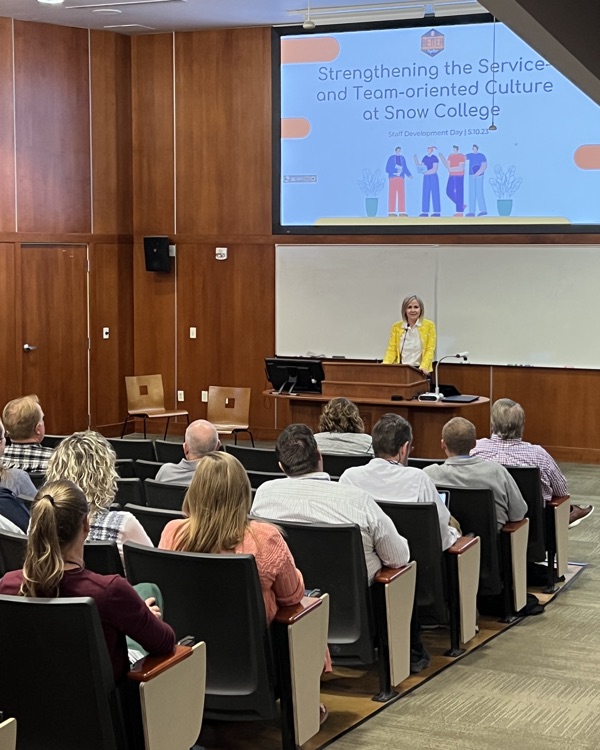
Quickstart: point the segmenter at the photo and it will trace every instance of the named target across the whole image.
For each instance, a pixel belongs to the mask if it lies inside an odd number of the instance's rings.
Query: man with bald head
[[[156,475],[156,480],[161,482],[189,485],[191,481],[198,463],[206,454],[216,450],[221,446],[217,431],[213,424],[206,420],[201,419],[193,422],[187,427],[183,445],[184,457],[178,464],[170,463],[164,464]]]

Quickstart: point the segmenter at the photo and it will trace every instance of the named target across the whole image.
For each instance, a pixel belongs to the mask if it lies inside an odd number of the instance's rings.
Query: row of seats
[[[169,462],[178,463],[184,456],[182,443],[164,440],[134,439],[107,438],[115,451],[118,459],[130,459],[135,460],[140,459],[148,461],[156,461],[162,464]],[[54,448],[64,439],[65,435],[45,435],[42,444],[48,447]]]

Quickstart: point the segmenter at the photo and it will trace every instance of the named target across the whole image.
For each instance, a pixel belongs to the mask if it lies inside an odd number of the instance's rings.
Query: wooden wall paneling
[[[174,229],[174,145],[173,118],[173,37],[170,33],[144,36],[137,36],[132,39],[132,109],[134,212],[134,230],[136,234],[157,235],[173,233]]]
[[[0,328],[2,332],[0,339],[0,360],[3,364],[2,375],[0,382],[0,412],[8,401],[21,395],[21,371],[20,364],[22,343],[20,338],[21,322],[21,304],[17,292],[19,275],[15,260],[15,246],[11,243],[0,243],[0,294],[2,301],[0,308]]]
[[[257,435],[272,436],[274,421],[272,400],[261,396],[268,384],[264,373],[264,357],[272,356],[274,348],[274,248],[270,245],[231,245],[227,261],[216,261],[214,245],[179,244],[177,249],[178,287],[178,387],[186,393],[186,406],[193,418],[205,417],[206,405],[201,403],[201,392],[213,384],[252,387],[251,428],[257,430]],[[189,328],[197,327],[197,340],[189,339]]]
[[[124,35],[98,31],[90,31],[92,145],[93,233],[131,234],[132,230],[133,210],[131,90],[131,37]]]
[[[88,31],[83,29],[14,21],[15,51],[17,190],[18,232],[89,232],[91,211],[88,58]]]
[[[13,61],[12,20],[7,18],[0,18],[0,100],[4,105],[0,108],[0,183],[3,187],[0,205],[0,231],[7,232],[15,232],[15,180],[14,157],[14,116]]]
[[[91,350],[91,425],[108,435],[120,435],[121,425],[127,413],[124,377],[134,372],[133,326],[133,301],[131,292],[133,284],[133,245],[97,244],[90,247],[90,328]],[[110,331],[108,340],[103,338],[103,327],[108,327]]]
[[[266,28],[231,29],[176,34],[177,233],[203,234],[224,233],[243,236],[271,233],[271,73],[270,30]]]
[[[439,369],[440,384],[452,384],[463,394],[471,394],[491,398],[491,369],[490,365],[452,364],[443,363]],[[485,406],[471,411],[467,410],[463,416],[475,424],[477,438],[489,436],[490,424],[490,403]]]

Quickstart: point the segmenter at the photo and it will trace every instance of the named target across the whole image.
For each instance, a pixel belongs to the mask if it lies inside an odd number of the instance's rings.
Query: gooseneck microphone
[[[434,392],[425,393],[418,396],[418,400],[421,401],[437,402],[443,400],[443,394],[440,393],[439,386],[439,378],[438,376],[439,366],[442,361],[452,358],[460,359],[467,362],[468,358],[469,352],[460,352],[456,354],[446,355],[437,361],[435,369],[435,387]]]

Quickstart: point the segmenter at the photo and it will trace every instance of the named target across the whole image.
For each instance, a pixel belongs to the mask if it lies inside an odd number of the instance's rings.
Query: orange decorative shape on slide
[[[335,38],[326,36],[319,37],[287,38],[281,40],[281,64],[306,63],[330,62],[336,59],[339,54],[339,43]]]
[[[303,117],[299,117],[295,118],[281,118],[281,139],[288,138],[305,138],[310,132],[311,126],[309,120]]]
[[[575,163],[580,169],[589,170],[595,170],[600,169],[600,145],[584,145],[577,148],[574,154],[574,159]]]

